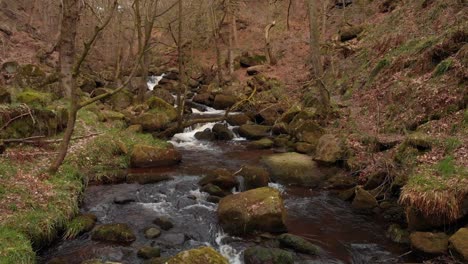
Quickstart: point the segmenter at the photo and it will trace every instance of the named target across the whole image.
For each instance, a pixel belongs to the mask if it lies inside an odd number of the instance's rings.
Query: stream
[[[57,257],[71,264],[79,264],[84,260],[95,258],[124,263],[145,263],[137,257],[136,251],[144,245],[160,246],[162,256],[169,256],[184,250],[207,245],[212,246],[228,259],[231,264],[243,263],[242,253],[247,247],[255,245],[258,238],[254,237],[239,238],[229,236],[218,226],[216,212],[217,204],[207,201],[208,194],[201,192],[197,181],[208,171],[219,168],[223,168],[236,171],[246,164],[257,165],[262,156],[273,153],[273,150],[254,150],[247,148],[247,141],[237,135],[232,141],[199,141],[193,136],[197,132],[212,127],[214,122],[187,129],[182,133],[175,135],[171,141],[182,154],[183,160],[180,165],[166,168],[144,169],[128,171],[171,176],[170,180],[152,184],[125,184],[90,186],[86,189],[80,212],[96,214],[98,220],[96,224],[117,223],[128,223],[137,237],[131,245],[125,246],[92,241],[88,232],[72,240],[60,240],[41,254],[41,263],[45,263],[53,258]],[[373,216],[363,215],[353,211],[349,203],[343,201],[323,190],[284,186],[270,182],[270,187],[277,188],[282,192],[287,212],[287,227],[290,233],[302,236],[323,248],[323,253],[318,256],[299,255],[295,263],[398,263],[402,261],[398,256],[404,253],[405,249],[385,237],[385,226]],[[157,239],[147,239],[144,235],[144,230],[155,225],[151,223],[158,216],[166,216],[173,222],[174,228],[163,232]],[[207,108],[205,113],[194,109],[194,115],[221,115],[223,111]],[[128,198],[135,201],[124,205],[114,203],[115,198]]]

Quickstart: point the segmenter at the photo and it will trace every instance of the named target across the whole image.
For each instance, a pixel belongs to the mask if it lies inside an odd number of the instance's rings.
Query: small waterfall
[[[156,85],[160,84],[159,83],[165,75],[165,73],[163,73],[163,74],[159,76],[155,75],[149,76],[148,79],[147,83],[148,89],[152,91]]]

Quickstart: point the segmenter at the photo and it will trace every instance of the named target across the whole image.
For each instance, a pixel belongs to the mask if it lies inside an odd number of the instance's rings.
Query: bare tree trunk
[[[290,16],[292,4],[292,0],[289,0],[289,2],[287,12],[287,29],[289,32],[290,28]]]
[[[78,107],[77,98],[75,88],[75,78],[73,72],[75,57],[75,39],[77,32],[77,28],[79,17],[79,0],[63,0],[63,15],[61,25],[61,31],[59,49],[61,84],[65,91],[66,96],[69,100],[68,115],[67,127],[66,128],[63,139],[59,147],[57,156],[50,168],[51,173],[55,174],[65,158],[74,129]]]
[[[234,31],[233,33],[233,29],[232,25],[229,29],[229,37],[228,35],[229,40],[227,41],[229,41],[228,46],[229,44],[228,51],[229,75],[231,75],[232,76],[234,72],[234,65],[233,46],[233,39]],[[231,13],[230,3],[228,3],[227,6],[227,15],[233,17],[235,17]]]
[[[221,86],[223,82],[222,64],[221,51],[220,49],[219,28],[214,9],[212,4],[210,7],[210,12],[212,28],[215,47],[216,52],[217,72],[218,85]]]
[[[185,99],[186,91],[184,82],[185,78],[184,71],[185,71],[184,67],[183,40],[183,5],[182,0],[178,0],[178,11],[179,15],[178,28],[178,38],[177,42],[178,56],[179,80],[179,84],[177,97],[178,113],[178,119],[177,126],[178,130],[182,129],[183,121],[183,116],[185,103]]]
[[[238,35],[237,31],[236,16],[236,11],[234,8],[232,11],[231,21],[231,25],[233,33],[234,41],[234,46],[237,50],[239,47]]]
[[[276,22],[274,20],[273,22],[265,27],[265,43],[266,41],[265,48],[265,53],[267,60],[267,62],[271,65],[275,65],[276,63],[276,59],[273,54],[270,40],[270,31],[276,24]]]

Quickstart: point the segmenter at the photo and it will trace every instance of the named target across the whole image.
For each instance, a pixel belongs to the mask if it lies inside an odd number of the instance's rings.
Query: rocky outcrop
[[[92,239],[97,241],[117,243],[122,243],[124,244],[133,242],[136,238],[136,237],[131,229],[127,224],[119,223],[113,224],[108,224],[97,226],[92,235]]]
[[[449,237],[444,233],[419,232],[414,232],[410,234],[410,238],[411,246],[415,249],[425,253],[434,254],[446,254],[448,247]]]
[[[263,187],[228,196],[220,200],[217,212],[220,224],[226,232],[237,235],[251,233],[256,231],[277,232],[285,231],[285,222],[286,212],[284,207],[283,200],[278,190],[267,187]]]
[[[244,251],[244,260],[245,264],[293,264],[294,262],[293,253],[281,249],[275,248],[267,248],[258,246],[254,246],[249,248]]]
[[[296,185],[307,186],[315,186],[325,179],[325,175],[320,170],[317,164],[310,156],[293,152],[288,153],[274,154],[269,156],[263,157],[262,162],[267,167],[271,174],[271,178],[279,183]]]
[[[193,249],[181,252],[168,260],[166,263],[169,264],[228,264],[229,262],[220,254],[211,247],[199,247],[201,248]]]
[[[131,167],[136,168],[155,167],[168,166],[177,164],[181,161],[182,157],[180,153],[171,145],[163,146],[157,146],[143,145],[139,144],[134,146],[131,153],[130,162]]]

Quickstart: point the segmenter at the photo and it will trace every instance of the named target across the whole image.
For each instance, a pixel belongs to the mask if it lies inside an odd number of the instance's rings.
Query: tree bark
[[[266,26],[265,29],[265,43],[266,41],[265,48],[265,53],[267,60],[267,62],[271,65],[275,65],[276,63],[276,59],[273,54],[270,40],[270,31],[276,24],[276,22],[274,20],[273,22]]]
[[[177,126],[178,130],[182,129],[183,116],[185,103],[185,99],[186,91],[184,81],[185,81],[184,68],[183,40],[183,5],[182,0],[178,0],[178,11],[179,15],[178,28],[178,39],[177,41],[178,57],[179,81],[177,98],[178,114],[178,119]]]

